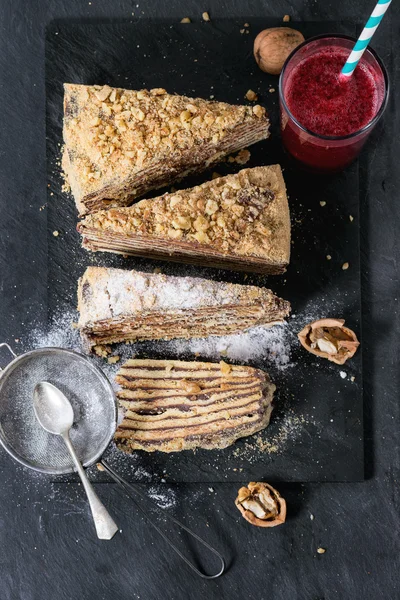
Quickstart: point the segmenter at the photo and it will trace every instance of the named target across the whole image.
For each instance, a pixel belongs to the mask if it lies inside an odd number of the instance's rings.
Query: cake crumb
[[[342,268],[342,270],[347,270],[349,268],[349,264],[350,263],[347,262],[343,263]]]
[[[352,381],[350,382],[354,382],[356,378],[354,377],[356,376],[351,376],[350,380]]]
[[[191,23],[191,19],[189,17],[185,17],[181,19],[180,23]]]
[[[326,205],[326,201],[320,201],[320,206],[323,207]]]
[[[96,466],[98,470],[103,472],[104,470],[105,472],[105,469],[101,463],[97,463]]]
[[[59,231],[55,230],[54,232],[53,230],[53,235],[54,237],[58,237],[59,235]]]
[[[327,254],[329,255],[326,255],[326,259],[328,260],[331,260],[332,256],[331,258],[331,255]]]
[[[93,350],[97,356],[104,358],[107,358],[108,354],[112,353],[111,352],[111,348],[109,346],[101,345],[95,345],[93,348]]]
[[[244,22],[244,27],[246,28],[250,27],[250,24],[246,22],[245,24]]]
[[[347,377],[347,373],[344,371],[340,371],[340,376],[343,380],[344,379]]]
[[[245,33],[245,29],[240,29],[240,34],[244,34]]]
[[[211,20],[208,12],[203,12],[202,15],[202,17],[204,21],[209,22]]]
[[[351,215],[349,215],[349,219],[351,223],[352,222],[354,221],[354,217]]]
[[[251,155],[250,151],[247,149],[243,149],[238,152],[238,153],[235,158],[235,162],[238,164],[242,165],[247,163],[250,159]]]
[[[287,15],[287,14],[283,16],[283,22],[289,22],[290,20],[290,15]]]
[[[269,93],[274,93],[275,92],[275,88],[271,87],[270,89],[269,87]]]
[[[246,92],[245,97],[248,101],[256,101],[258,100],[258,96],[256,92],[255,92],[251,89],[250,89]]]
[[[320,554],[324,554],[326,551],[326,549],[321,547],[317,548],[317,553]]]
[[[117,363],[120,359],[120,356],[118,355],[113,355],[115,356],[108,357],[107,361],[109,364],[113,364]]]

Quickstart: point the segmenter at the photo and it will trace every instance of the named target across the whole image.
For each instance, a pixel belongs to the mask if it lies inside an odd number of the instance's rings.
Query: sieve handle
[[[105,470],[120,486],[131,499],[147,521],[157,532],[177,555],[199,576],[204,579],[215,579],[221,576],[225,571],[225,561],[221,554],[213,547],[192,530],[153,502],[136,487],[130,484],[113,470],[109,464],[102,458],[100,463]],[[157,512],[162,514],[165,519],[173,523],[177,528],[185,531],[200,543],[205,548],[218,559],[219,565],[219,570],[215,573],[210,575],[201,571],[187,558],[164,532],[155,524],[153,519],[147,511],[136,501],[137,496],[153,507]]]
[[[11,355],[13,359],[17,357],[17,356],[11,347],[8,343],[0,343],[0,348],[4,347],[5,348],[8,350]],[[0,372],[3,368],[4,367],[0,367]]]
[[[68,432],[61,434],[68,449],[81,480],[87,496],[92,514],[98,538],[101,539],[110,540],[118,530],[118,527],[98,497],[91,484],[87,478],[84,470],[76,454],[73,446],[69,437]]]

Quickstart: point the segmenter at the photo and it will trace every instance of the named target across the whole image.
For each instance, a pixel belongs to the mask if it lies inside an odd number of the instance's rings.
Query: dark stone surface
[[[176,501],[171,510],[214,544],[228,557],[229,569],[225,577],[212,583],[199,580],[153,536],[132,505],[111,484],[98,485],[100,495],[112,509],[123,533],[111,542],[97,542],[90,533],[88,507],[78,484],[55,484],[18,466],[10,469],[10,458],[1,451],[0,522],[0,596],[2,600],[111,599],[116,597],[158,599],[240,598],[305,600],[364,599],[399,599],[400,587],[397,564],[399,551],[399,468],[398,269],[398,230],[400,222],[398,156],[400,151],[396,91],[400,76],[393,59],[400,22],[398,7],[394,2],[373,43],[389,69],[393,90],[384,122],[374,133],[360,162],[361,206],[363,338],[366,482],[350,484],[283,485],[281,491],[287,497],[290,515],[287,524],[275,530],[257,530],[239,518],[233,503],[238,484],[199,485],[155,486],[151,493],[175,494]],[[330,2],[209,1],[206,7],[194,1],[167,3],[152,1],[140,3],[101,0],[60,2],[3,0],[0,7],[0,61],[1,107],[0,201],[3,208],[0,266],[1,339],[23,338],[31,324],[46,314],[47,308],[38,302],[47,283],[35,267],[32,248],[46,233],[46,211],[38,212],[37,206],[46,202],[45,130],[44,125],[44,26],[54,18],[129,18],[133,10],[138,17],[190,17],[199,21],[202,10],[208,10],[212,19],[230,16],[255,16],[282,17],[286,12],[298,21],[346,19],[358,23],[366,8],[361,0]],[[25,260],[8,268],[16,244],[24,246]],[[316,554],[318,546],[326,548],[326,554]]]
[[[277,368],[263,353],[251,362],[252,366],[267,370],[277,388],[272,424],[258,436],[248,437],[223,450],[141,455],[141,462],[157,481],[161,472],[167,473],[169,482],[212,482],[253,480],[284,481],[360,481],[363,477],[363,439],[361,353],[343,367],[347,379],[340,378],[341,368],[327,361],[322,361],[305,352],[297,342],[296,333],[308,322],[323,315],[340,316],[360,334],[359,195],[359,171],[357,163],[341,174],[331,177],[314,177],[310,186],[310,174],[292,167],[282,149],[279,131],[277,77],[267,75],[257,68],[252,54],[253,36],[240,34],[241,20],[223,19],[209,23],[181,24],[169,19],[96,25],[58,22],[46,29],[46,120],[48,171],[48,298],[49,320],[55,315],[69,313],[76,321],[76,282],[87,266],[93,264],[152,272],[156,266],[166,274],[204,276],[219,280],[271,287],[279,295],[290,300],[293,312],[288,327],[292,336],[291,366],[285,370]],[[62,136],[63,82],[98,82],[130,89],[160,86],[175,92],[207,98],[211,93],[218,99],[234,103],[242,102],[247,89],[256,89],[268,110],[272,124],[272,138],[253,146],[247,167],[278,162],[282,166],[290,200],[292,228],[292,256],[286,274],[271,277],[244,274],[134,257],[125,258],[107,253],[89,253],[81,247],[80,237],[76,230],[77,215],[74,202],[61,191],[58,161]],[[130,351],[141,357],[179,358],[193,361],[193,354],[179,355],[172,353],[167,344],[158,341],[138,344]],[[306,39],[328,30],[355,34],[353,24],[315,22],[301,25]],[[259,445],[280,437],[290,419],[297,420],[297,429],[282,451],[266,453]],[[130,480],[146,481],[133,466],[132,459],[113,453],[109,459],[118,461],[118,471]],[[252,32],[276,25],[277,19],[248,19]],[[196,177],[186,178],[176,186],[186,188],[210,179],[209,171]],[[218,164],[216,168],[220,174],[239,171],[239,165]],[[341,268],[345,260],[352,266],[347,272]],[[53,230],[61,230],[61,236],[54,238]],[[115,352],[126,352],[126,345]],[[322,198],[327,206],[319,206]]]

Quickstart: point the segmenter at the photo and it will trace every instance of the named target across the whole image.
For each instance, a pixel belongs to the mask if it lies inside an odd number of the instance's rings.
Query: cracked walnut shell
[[[304,348],[315,355],[322,357],[341,365],[354,355],[359,345],[359,342],[355,333],[351,329],[344,327],[345,319],[338,319],[327,318],[315,321],[307,325],[299,332],[298,337]]]
[[[240,488],[235,503],[245,519],[253,525],[261,527],[273,527],[284,523],[286,519],[286,503],[277,490],[267,483],[257,482],[250,482],[247,487]]]

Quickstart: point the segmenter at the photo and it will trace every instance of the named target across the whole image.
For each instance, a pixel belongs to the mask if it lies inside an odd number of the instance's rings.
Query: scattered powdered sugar
[[[277,417],[275,423],[266,430],[252,436],[245,441],[242,447],[235,448],[232,455],[252,463],[254,459],[259,460],[258,453],[260,452],[268,454],[281,454],[285,449],[289,443],[294,443],[301,435],[304,429],[311,424],[316,425],[313,421],[303,415],[296,414],[293,409],[287,409],[284,414]]]
[[[264,358],[268,363],[272,363],[276,368],[285,369],[290,366],[291,345],[293,336],[288,324],[284,323],[270,328],[262,327],[255,327],[243,333],[205,338],[185,340],[174,340],[167,343],[167,348],[178,355],[191,353],[206,358],[217,360],[223,357],[237,361],[248,362],[255,359]]]
[[[71,349],[77,351],[82,351],[79,332],[76,326],[77,318],[77,313],[72,311],[58,314],[54,317],[45,329],[39,327],[32,330],[29,334],[26,340],[22,340],[26,350],[47,347],[57,347]]]
[[[170,488],[162,489],[159,485],[149,487],[147,492],[150,499],[154,501],[160,508],[164,509],[168,509],[173,508],[177,504],[176,491]]]

